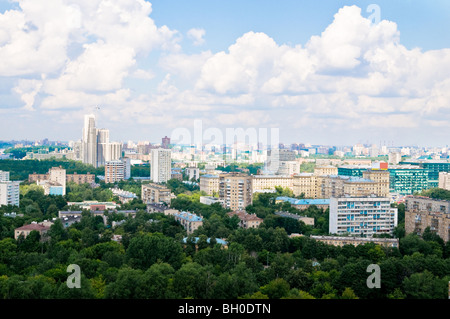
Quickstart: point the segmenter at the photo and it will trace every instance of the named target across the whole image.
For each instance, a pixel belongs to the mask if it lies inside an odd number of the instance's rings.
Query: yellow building
[[[221,174],[219,177],[219,199],[221,202],[223,207],[228,208],[232,210],[238,210],[243,209],[247,206],[252,204],[252,177],[248,175],[240,173],[231,173],[229,174]]]
[[[141,186],[141,198],[144,203],[148,204],[159,203],[163,203],[170,204],[171,200],[173,197],[169,188],[166,187],[158,184],[152,183],[148,184],[145,184]]]
[[[200,191],[204,191],[207,195],[212,196],[219,193],[219,175],[205,174],[207,175],[201,175],[200,177],[199,188],[200,186]]]
[[[289,176],[271,175],[252,175],[252,189],[253,193],[260,192],[266,190],[274,190],[278,186],[285,188],[289,188],[289,189],[293,190],[293,177]]]

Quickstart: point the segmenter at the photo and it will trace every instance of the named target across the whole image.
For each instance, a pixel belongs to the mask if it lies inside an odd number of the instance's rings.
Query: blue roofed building
[[[181,225],[185,228],[188,234],[192,234],[198,228],[203,225],[203,218],[200,216],[193,214],[192,213],[183,211],[184,212],[177,213],[172,216],[174,216],[176,221],[179,221]]]
[[[322,209],[326,209],[329,208],[330,200],[331,199],[299,199],[288,197],[282,196],[276,198],[276,203],[284,202],[288,202],[289,203],[294,207],[300,210],[303,210],[308,208],[313,205],[317,207]]]

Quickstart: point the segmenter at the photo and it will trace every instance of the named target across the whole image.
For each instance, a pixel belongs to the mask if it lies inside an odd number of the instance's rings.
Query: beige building
[[[33,222],[33,223],[19,227],[14,230],[14,238],[17,240],[21,235],[25,238],[33,231],[37,231],[41,234],[41,239],[48,231],[49,230],[52,223],[50,222],[45,221],[41,223],[39,223]]]
[[[328,245],[339,246],[341,247],[345,245],[355,245],[353,246],[363,245],[367,243],[374,243],[386,247],[399,247],[399,239],[395,238],[372,238],[352,237],[330,236],[309,236],[311,238],[324,243]]]
[[[200,191],[204,191],[207,195],[212,196],[219,193],[219,175],[205,174],[207,175],[201,175],[200,177],[199,188],[200,186]]]
[[[84,174],[77,174],[76,172],[73,174],[66,174],[66,182],[73,182],[77,184],[91,183],[95,182],[95,175],[90,173]],[[50,172],[46,174],[38,174],[34,173],[29,175],[28,181],[31,183],[41,181],[50,180]],[[55,172],[51,175],[56,176],[58,175],[55,170]]]
[[[406,234],[415,233],[418,235],[422,235],[424,231],[429,226],[430,230],[440,236],[445,242],[450,241],[450,201],[441,200],[418,196],[413,196],[411,197],[407,197],[405,201],[406,206],[405,217],[405,228]]]
[[[293,190],[293,177],[289,176],[271,175],[252,175],[252,192],[254,193],[263,191],[268,190],[274,190],[278,186],[285,188],[289,188],[289,189]]]
[[[158,184],[152,183],[148,184],[145,184],[141,186],[141,198],[143,202],[147,204],[158,203],[163,203],[170,204],[171,200],[173,197],[169,188],[166,187]]]
[[[439,175],[439,180],[438,187],[446,190],[450,190],[450,173],[446,172],[440,172]]]
[[[219,175],[219,199],[221,202],[223,207],[233,210],[238,210],[243,209],[247,206],[252,204],[252,177],[248,175],[240,173],[232,173],[228,174],[223,174]]]
[[[390,179],[390,175],[389,171],[385,170],[369,169],[371,170],[364,171],[363,174],[363,178],[366,179],[374,181],[376,183],[374,187],[375,187],[374,191],[377,196],[384,197],[388,197],[389,195]]]
[[[112,161],[107,161],[105,164],[105,183],[114,183],[125,179],[125,163],[120,160],[116,160]]]
[[[196,229],[203,225],[203,221],[202,217],[188,212],[180,212],[182,213],[177,213],[172,216],[174,216],[176,221],[180,222],[180,223],[186,230],[188,234],[192,234]]]
[[[314,169],[314,174],[319,176],[336,175],[338,174],[338,169],[336,166],[328,165],[325,165],[321,166],[316,166]]]
[[[246,211],[242,210],[237,210],[239,211],[234,211],[226,214],[230,217],[232,217],[236,215],[240,220],[239,226],[246,229],[251,228],[257,228],[263,221],[264,220],[256,216],[256,214],[248,214]]]
[[[316,175],[312,173],[302,173],[293,176],[293,192],[295,196],[299,196],[303,193],[305,198],[321,198],[321,186],[323,177]]]

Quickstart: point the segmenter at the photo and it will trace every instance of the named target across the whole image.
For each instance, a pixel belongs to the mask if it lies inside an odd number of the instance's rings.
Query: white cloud
[[[199,46],[205,43],[205,41],[204,37],[206,32],[204,29],[198,28],[193,28],[189,30],[188,30],[187,34],[188,38],[192,40],[194,45],[197,46]]]

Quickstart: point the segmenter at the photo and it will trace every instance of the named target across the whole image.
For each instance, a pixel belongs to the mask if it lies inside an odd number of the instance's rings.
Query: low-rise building
[[[310,207],[311,206],[315,206],[320,209],[328,209],[330,204],[330,200],[328,199],[299,199],[288,197],[282,196],[276,198],[276,203],[284,202],[288,202],[289,203],[295,208],[299,210],[304,210]]]
[[[81,208],[79,209],[86,209],[91,211],[102,210],[115,210],[119,205],[114,202],[108,202],[88,201],[84,201],[82,202],[68,202],[67,205],[70,206],[77,206]]]
[[[14,238],[17,240],[21,235],[25,238],[33,231],[38,231],[41,236],[41,240],[44,240],[44,238],[49,229],[50,229],[51,223],[50,223],[46,221],[42,223],[33,222],[30,224],[19,227],[14,230]]]
[[[162,213],[165,215],[173,215],[179,213],[179,210],[173,209],[172,210],[169,206],[162,204],[154,203],[152,204],[147,204],[147,212],[150,213]]]
[[[298,221],[301,221],[307,225],[314,226],[314,218],[308,217],[290,213],[289,212],[279,211],[280,212],[275,212],[275,215],[282,217],[294,219]]]
[[[238,210],[240,211],[234,211],[226,214],[230,217],[236,216],[238,217],[240,221],[239,226],[246,229],[251,228],[256,228],[260,226],[260,225],[263,221],[264,220],[256,216],[256,214],[248,214],[246,211],[242,210]]]
[[[184,227],[188,234],[192,234],[198,228],[203,225],[203,218],[200,216],[187,212],[182,211],[184,212],[174,214],[175,220],[180,222],[180,224]]]
[[[374,243],[386,247],[390,247],[399,248],[399,239],[395,238],[368,238],[356,237],[348,236],[350,237],[338,236],[309,236],[311,238],[324,243],[328,245],[339,246],[341,247],[345,245],[355,245],[353,246],[363,245],[367,243]]]

